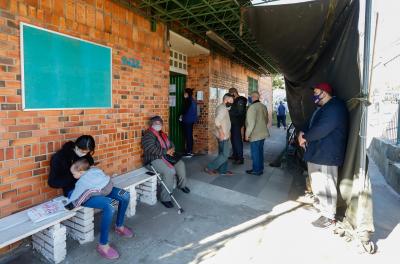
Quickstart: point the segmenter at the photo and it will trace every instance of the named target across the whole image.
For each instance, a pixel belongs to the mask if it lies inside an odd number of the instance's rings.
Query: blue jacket
[[[282,104],[281,103],[278,107],[278,111],[277,115],[280,116],[285,116],[286,114],[286,107]]]
[[[185,123],[192,124],[192,123],[196,123],[198,118],[197,117],[197,105],[193,98],[190,97],[186,100],[188,100],[188,105],[186,111],[184,111],[182,120],[184,124]]]
[[[69,198],[68,203],[73,202],[80,198],[82,194],[83,194],[88,190],[96,190],[100,191],[109,183],[110,179],[110,177],[105,174],[102,170],[98,168],[92,167],[82,175],[76,183],[75,188],[71,194]]]
[[[348,130],[348,112],[344,102],[334,96],[329,102],[314,112],[307,130],[305,133],[304,137],[307,141],[307,147],[304,156],[305,161],[321,165],[338,166],[342,166],[344,162],[347,142]]]

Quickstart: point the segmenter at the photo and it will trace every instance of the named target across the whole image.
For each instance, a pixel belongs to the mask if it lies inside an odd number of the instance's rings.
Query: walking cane
[[[151,170],[152,169],[154,174],[156,175],[158,179],[162,184],[169,194],[172,199],[178,207],[178,214],[182,214],[184,211],[183,209],[177,201],[164,182],[160,176],[160,175],[154,168],[150,163]]]

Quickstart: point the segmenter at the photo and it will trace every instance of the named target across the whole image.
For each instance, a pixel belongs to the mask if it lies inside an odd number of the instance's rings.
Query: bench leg
[[[33,248],[43,255],[46,259],[53,263],[57,264],[61,262],[65,259],[66,255],[66,227],[58,223],[57,224],[44,230],[32,235],[32,240]]]
[[[68,220],[64,221],[63,223],[67,228],[67,232],[70,237],[77,241],[81,244],[83,244],[94,241],[94,209],[92,208],[83,207],[77,211],[76,215]]]
[[[130,192],[130,201],[127,209],[126,214],[127,217],[131,217],[135,215],[136,213],[137,198],[137,194],[135,186],[131,186],[126,189],[126,190]]]
[[[138,200],[144,203],[151,205],[155,205],[157,202],[157,180],[156,176],[153,176],[152,178],[140,185],[136,186],[136,190],[138,194],[139,198]]]

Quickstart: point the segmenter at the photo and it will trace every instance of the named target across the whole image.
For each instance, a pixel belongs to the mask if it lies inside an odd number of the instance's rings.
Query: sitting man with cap
[[[345,103],[336,97],[332,96],[333,92],[331,86],[327,83],[320,83],[313,87],[314,93],[313,100],[317,107],[303,132],[301,130],[298,136],[299,143],[305,150],[304,159],[307,163],[310,177],[312,190],[317,199],[315,205],[320,211],[321,216],[317,220],[312,223],[315,227],[325,228],[335,223],[335,219],[337,202],[337,191],[338,167],[342,166],[344,162],[347,142],[348,130],[348,112]]]
[[[162,179],[170,191],[173,192],[176,186],[186,193],[190,193],[190,189],[186,185],[186,170],[184,162],[173,158],[175,154],[174,145],[168,138],[167,134],[162,131],[163,121],[160,116],[153,116],[150,120],[148,129],[144,133],[142,140],[142,145],[144,152],[144,161],[145,165],[152,165],[156,171],[160,173]],[[172,208],[174,206],[171,201],[171,197],[166,189],[162,187],[160,193],[160,200],[163,205],[168,208]]]

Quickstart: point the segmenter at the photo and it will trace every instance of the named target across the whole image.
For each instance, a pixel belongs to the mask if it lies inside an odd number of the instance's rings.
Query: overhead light
[[[219,45],[231,53],[233,53],[235,50],[235,48],[229,43],[219,36],[214,32],[210,30],[206,32],[207,37],[212,40]]]

